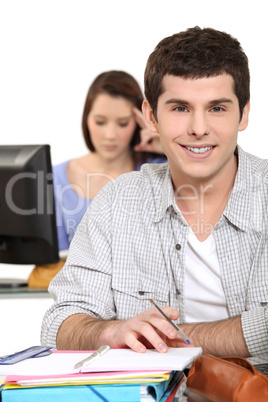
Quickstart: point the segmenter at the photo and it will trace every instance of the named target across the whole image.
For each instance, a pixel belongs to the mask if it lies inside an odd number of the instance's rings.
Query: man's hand
[[[140,314],[125,322],[117,322],[113,329],[111,328],[104,330],[104,335],[109,345],[114,348],[123,348],[127,346],[137,352],[141,353],[146,351],[146,348],[154,348],[160,352],[167,352],[169,343],[172,343],[172,346],[181,347],[188,346],[178,335],[177,331],[166,321],[156,309],[153,308]],[[179,312],[171,307],[163,307],[166,314],[170,319],[175,320],[179,317]]]
[[[127,321],[112,320],[108,321],[102,320],[86,314],[74,314],[67,318],[60,326],[57,337],[57,348],[66,350],[70,349],[75,350],[96,350],[102,345],[106,344],[113,348],[124,348],[128,347],[137,352],[145,352],[147,348],[154,348],[161,352],[166,352],[168,346],[177,347],[189,347],[179,336],[174,328],[163,317],[154,307],[134,317]],[[168,317],[172,320],[178,319],[179,315],[178,311],[170,307],[164,307],[163,309]]]
[[[134,147],[134,150],[138,152],[151,152],[156,153],[163,154],[163,150],[161,145],[160,140],[159,134],[151,132],[147,127],[143,114],[139,109],[135,107],[133,110],[134,116],[137,123],[140,127],[140,134],[141,140],[139,144]]]

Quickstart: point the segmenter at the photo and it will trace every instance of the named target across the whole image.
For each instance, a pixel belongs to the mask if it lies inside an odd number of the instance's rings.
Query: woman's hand
[[[141,140],[139,144],[134,147],[134,150],[138,152],[151,152],[156,153],[163,154],[163,150],[160,142],[160,138],[158,133],[151,132],[147,127],[145,121],[143,114],[138,108],[134,107],[133,110],[134,116],[137,123],[140,127],[140,134]]]

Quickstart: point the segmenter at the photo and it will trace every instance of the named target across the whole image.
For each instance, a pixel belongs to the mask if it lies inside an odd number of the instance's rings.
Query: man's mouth
[[[200,147],[193,147],[185,146],[186,149],[194,153],[196,153],[201,154],[211,150],[213,148],[212,146]]]

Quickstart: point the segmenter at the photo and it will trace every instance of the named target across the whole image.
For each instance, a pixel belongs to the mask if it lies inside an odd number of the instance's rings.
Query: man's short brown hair
[[[163,83],[164,76],[171,75],[193,79],[217,76],[221,74],[229,74],[234,79],[234,92],[239,101],[240,117],[242,117],[243,110],[250,97],[250,77],[248,63],[248,59],[237,39],[226,33],[210,28],[206,28],[194,27],[168,37],[161,40],[149,57],[146,66],[144,81],[145,95],[156,117],[158,98],[164,92]]]

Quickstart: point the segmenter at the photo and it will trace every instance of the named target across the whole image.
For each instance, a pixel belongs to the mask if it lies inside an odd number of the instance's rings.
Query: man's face
[[[151,130],[159,133],[162,146],[168,159],[174,184],[191,183],[197,180],[205,181],[234,174],[236,170],[234,151],[236,147],[238,131],[242,131],[247,127],[249,104],[245,106],[241,122],[238,100],[233,89],[233,78],[229,75],[223,74],[215,77],[195,79],[187,79],[170,75],[165,76],[163,80],[164,91],[158,99],[156,122],[149,104],[144,103],[144,113]]]

